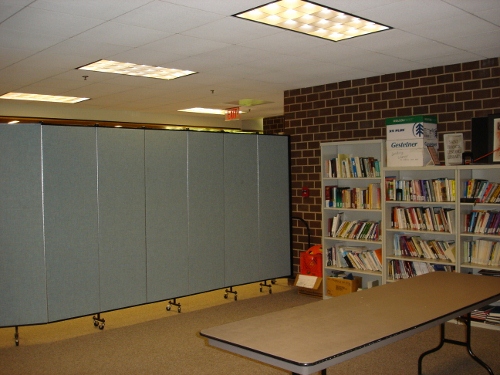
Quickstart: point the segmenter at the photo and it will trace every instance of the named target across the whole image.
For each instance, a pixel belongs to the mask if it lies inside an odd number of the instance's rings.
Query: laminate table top
[[[209,345],[217,347],[301,374],[310,374],[346,360],[425,330],[500,299],[500,278],[495,277],[445,272],[434,272],[424,275],[349,294],[238,321],[202,330],[201,335],[207,338]]]

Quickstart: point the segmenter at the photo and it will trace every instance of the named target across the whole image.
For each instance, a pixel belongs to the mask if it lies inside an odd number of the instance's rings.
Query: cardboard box
[[[307,275],[297,274],[293,285],[298,287],[298,293],[311,295],[319,297],[323,297],[323,278],[321,277]]]
[[[386,118],[386,135],[387,141],[398,140],[404,140],[421,139],[428,140],[432,142],[438,138],[437,131],[437,116],[405,116],[407,117]]]
[[[326,280],[327,285],[326,295],[334,297],[355,292],[362,286],[362,278],[354,275],[354,280],[350,280],[342,278],[328,277]]]
[[[386,131],[387,139],[386,143],[387,167],[403,167],[424,166],[431,162],[431,157],[426,146],[432,146],[437,150],[439,146],[437,132],[437,120],[436,116],[409,116],[405,117],[391,118],[386,119]]]

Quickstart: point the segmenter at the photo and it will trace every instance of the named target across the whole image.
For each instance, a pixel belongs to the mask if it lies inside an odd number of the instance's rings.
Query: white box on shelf
[[[433,146],[437,149],[438,146],[437,139],[435,143],[429,142],[426,143],[423,139],[412,139],[410,140],[406,140],[388,141],[386,145],[387,165],[389,167],[395,167],[399,166],[403,167],[408,166],[426,166],[431,160],[431,156],[426,146]]]

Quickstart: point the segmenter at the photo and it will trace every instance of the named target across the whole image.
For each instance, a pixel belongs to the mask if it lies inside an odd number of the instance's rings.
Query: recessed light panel
[[[72,104],[87,100],[90,98],[73,97],[69,96],[65,96],[43,95],[39,94],[21,93],[11,92],[0,96],[0,99],[23,100],[48,102],[63,103]]]
[[[100,72],[120,74],[124,75],[144,77],[160,79],[166,80],[170,80],[197,73],[193,71],[167,68],[144,65],[138,65],[133,63],[112,61],[108,60],[99,60],[99,61],[89,64],[77,69]]]
[[[213,109],[207,108],[193,107],[195,108],[182,109],[178,111],[194,113],[206,114],[225,115],[227,111],[226,109]],[[238,113],[246,113],[242,111],[241,111]]]
[[[389,29],[390,27],[383,25],[331,8],[310,2],[299,0],[282,0],[272,2],[258,8],[251,9],[233,16],[310,35],[333,41],[338,41]]]

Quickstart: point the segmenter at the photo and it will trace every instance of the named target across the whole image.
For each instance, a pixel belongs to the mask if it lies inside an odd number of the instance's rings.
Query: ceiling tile
[[[95,27],[74,37],[74,39],[82,41],[86,43],[92,43],[96,41],[109,44],[133,47],[137,47],[160,40],[170,35],[170,34],[161,31],[123,24],[121,23],[110,21]]]
[[[202,10],[160,1],[152,1],[145,5],[116,18],[114,21],[124,24],[159,30],[172,34],[182,32],[220,19],[225,17],[212,12],[207,12]]]
[[[103,22],[102,20],[95,19],[74,15],[63,14],[59,12],[49,11],[28,7],[21,12],[15,14],[0,24],[0,31],[7,30],[11,30],[36,35],[40,34],[50,36],[64,36],[64,38],[70,38]]]
[[[262,37],[280,32],[281,30],[277,28],[267,27],[263,25],[234,17],[226,17],[215,22],[213,22],[183,32],[184,35],[207,39],[225,43],[236,44],[240,44],[250,40],[257,39]]]
[[[30,7],[54,11],[71,15],[75,15],[96,18],[103,20],[110,20],[122,15],[151,2],[151,0],[120,0],[119,6],[117,6],[116,0],[91,0],[79,1],[57,0],[39,0],[35,1],[27,1],[30,3]]]
[[[144,48],[161,51],[167,51],[176,55],[185,57],[189,56],[193,56],[210,51],[221,49],[228,46],[228,44],[214,41],[210,41],[198,38],[178,34],[144,45]]]

